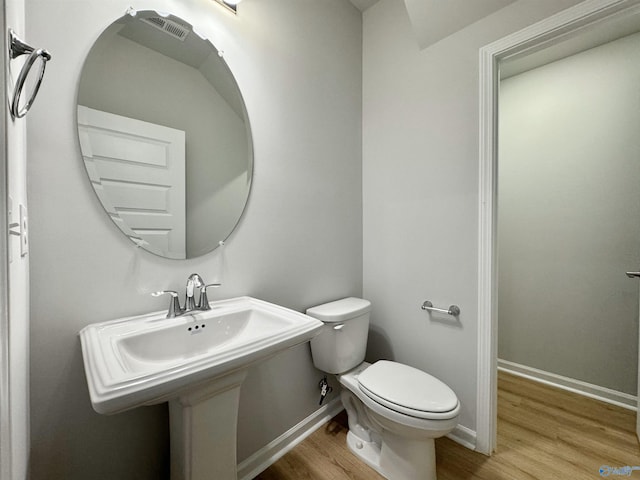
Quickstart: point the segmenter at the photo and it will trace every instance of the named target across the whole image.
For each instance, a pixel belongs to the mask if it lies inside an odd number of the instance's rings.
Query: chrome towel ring
[[[39,90],[44,75],[46,64],[51,58],[50,53],[44,49],[35,49],[22,41],[15,33],[12,29],[9,29],[9,55],[11,60],[25,54],[29,55],[18,76],[10,104],[10,109],[11,113],[14,118],[20,118],[24,117],[31,107]],[[21,107],[21,100],[26,81],[33,66],[40,59],[39,63],[40,67],[36,81],[31,88],[31,92],[27,101]]]

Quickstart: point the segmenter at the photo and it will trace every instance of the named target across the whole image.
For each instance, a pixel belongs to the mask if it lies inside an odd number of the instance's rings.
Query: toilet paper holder
[[[447,309],[445,309],[434,307],[431,301],[426,300],[422,305],[421,309],[426,311],[444,313],[456,317],[460,316],[460,308],[456,305],[452,305]]]

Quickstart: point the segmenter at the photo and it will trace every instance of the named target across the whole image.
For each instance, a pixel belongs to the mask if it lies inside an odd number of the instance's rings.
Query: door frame
[[[8,274],[9,253],[8,238],[8,173],[7,150],[7,119],[9,115],[7,84],[8,78],[7,69],[8,62],[7,27],[5,19],[5,0],[0,0],[0,26],[2,30],[0,37],[0,48],[2,52],[2,71],[0,75],[0,85],[2,89],[2,111],[0,117],[0,191],[4,192],[0,196],[0,337],[0,480],[9,480],[11,476],[11,425],[9,383],[9,310],[8,301],[9,297]]]
[[[587,0],[577,5],[481,48],[479,54],[479,96],[480,100],[479,111],[479,219],[478,242],[478,326],[476,450],[490,456],[495,450],[497,442],[497,342],[498,326],[497,303],[497,256],[496,251],[497,229],[498,104],[499,88],[499,61],[545,48],[566,39],[568,35],[589,29],[621,16],[640,12],[640,0]]]
[[[9,257],[8,242],[8,200],[7,196],[8,188],[7,137],[7,118],[9,114],[8,106],[7,79],[8,81],[7,68],[8,63],[7,28],[5,17],[5,0],[0,0],[0,26],[2,30],[0,41],[0,48],[2,52],[2,63],[1,82],[3,107],[0,116],[0,176],[0,191],[4,192],[0,197],[0,338],[0,480],[9,480],[11,475],[11,426],[9,386],[9,332],[8,285],[8,261]]]

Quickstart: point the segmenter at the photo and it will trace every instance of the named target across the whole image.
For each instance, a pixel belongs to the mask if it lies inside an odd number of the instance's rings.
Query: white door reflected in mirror
[[[92,185],[109,216],[132,241],[167,258],[186,259],[185,150],[185,133],[186,132],[105,112],[78,105],[78,125],[80,144],[86,168]]]

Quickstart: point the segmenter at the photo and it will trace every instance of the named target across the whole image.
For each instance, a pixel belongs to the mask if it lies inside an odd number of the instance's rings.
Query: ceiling
[[[425,48],[477,21],[514,2],[514,0],[404,0],[405,7],[416,39],[421,49]],[[380,0],[350,0],[362,13]]]
[[[350,0],[352,4],[356,6],[359,10],[363,12],[370,7],[379,1],[380,0]]]
[[[514,0],[404,0],[414,35],[421,50],[453,34],[514,2]]]

